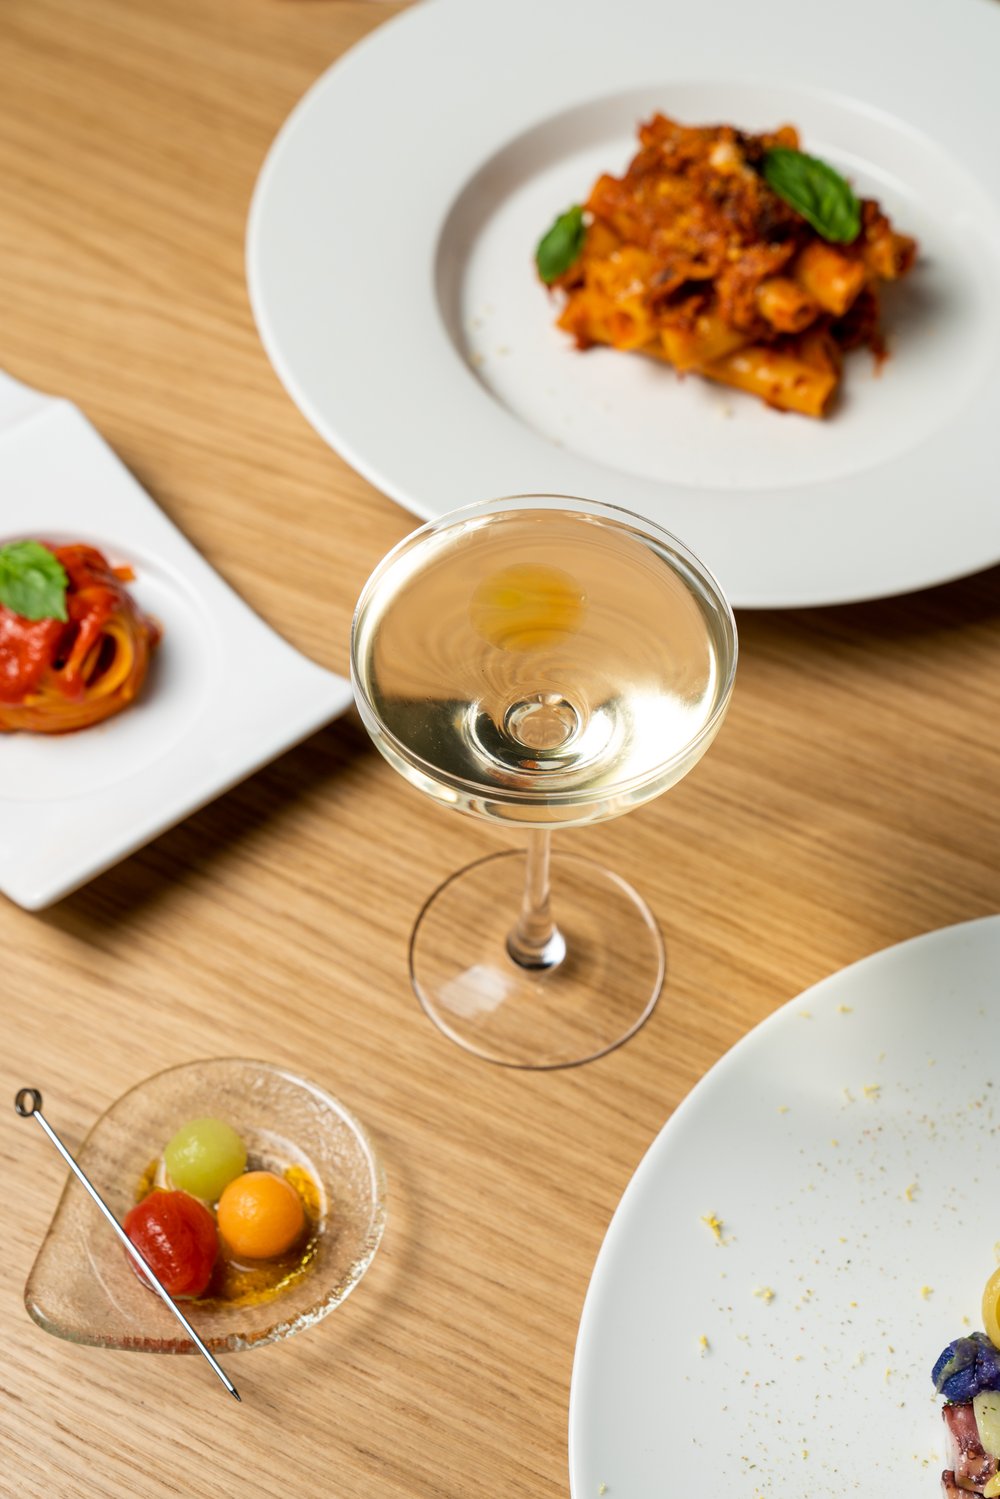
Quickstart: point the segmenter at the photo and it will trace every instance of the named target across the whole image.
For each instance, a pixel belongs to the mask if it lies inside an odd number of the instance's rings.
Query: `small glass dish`
[[[181,1301],[180,1305],[212,1352],[239,1350],[277,1341],[319,1321],[343,1301],[359,1282],[377,1250],[385,1224],[384,1177],[372,1145],[362,1127],[333,1096],[291,1072],[263,1062],[225,1058],[174,1066],[145,1080],[118,1099],[93,1126],[75,1157],[120,1222],[136,1200],[136,1190],[174,1132],[189,1119],[211,1115],[228,1121],[243,1139],[251,1166],[302,1166],[318,1187],[320,1218],[314,1253],[303,1272],[262,1300],[238,1305],[207,1298]],[[161,1353],[196,1353],[160,1300],[141,1284],[110,1228],[78,1182],[71,1175],[27,1281],[24,1300],[31,1317],[48,1332],[74,1342],[111,1349]]]

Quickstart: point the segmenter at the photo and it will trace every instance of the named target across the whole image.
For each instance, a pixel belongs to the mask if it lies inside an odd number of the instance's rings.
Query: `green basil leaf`
[[[552,226],[538,244],[535,258],[539,274],[544,284],[549,285],[573,265],[580,255],[586,234],[582,206],[574,205],[556,219]]]
[[[66,572],[53,552],[36,541],[27,540],[0,546],[0,603],[15,613],[31,621],[49,618],[67,621],[66,592],[68,582]]]
[[[799,151],[782,147],[775,147],[765,152],[762,167],[764,178],[775,193],[806,219],[823,238],[834,243],[849,243],[856,239],[861,228],[860,205],[850,186],[834,169],[824,162]]]

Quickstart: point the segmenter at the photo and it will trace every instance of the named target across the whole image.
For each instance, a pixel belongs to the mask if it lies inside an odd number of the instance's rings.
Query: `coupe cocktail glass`
[[[657,525],[610,505],[553,495],[522,495],[470,506],[432,521],[405,538],[374,570],[357,603],[352,634],[352,672],[359,710],[378,749],[399,772],[438,803],[526,833],[527,849],[494,854],[453,875],[426,901],[410,941],[412,985],[427,1013],[449,1037],[483,1058],[513,1066],[545,1068],[575,1064],[603,1054],[634,1033],[656,1003],[664,975],[663,941],[645,902],[622,878],[587,859],[551,850],[551,831],[613,818],[667,790],[699,761],[721,725],[731,695],[737,658],[736,622],[718,583],[685,546]]]

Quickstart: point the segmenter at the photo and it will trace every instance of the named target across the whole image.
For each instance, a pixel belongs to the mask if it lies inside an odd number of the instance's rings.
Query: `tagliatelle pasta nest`
[[[602,174],[584,204],[563,215],[539,246],[538,264],[543,280],[566,298],[557,322],[583,350],[596,344],[652,355],[676,367],[752,393],[773,407],[816,417],[826,414],[840,379],[843,352],[867,344],[879,359],[886,353],[880,325],[878,286],[906,274],[916,257],[916,240],[895,231],[875,199],[856,199],[848,184],[824,163],[800,152],[797,130],[787,124],[771,134],[752,135],[729,125],[688,128],[658,113],[639,128],[640,149],[621,178]]]
[[[50,556],[64,581],[59,614],[49,612],[27,618],[0,602],[0,733],[21,730],[50,734],[67,733],[94,725],[131,704],[145,680],[151,655],[160,638],[160,626],[142,613],[124,586],[133,576],[128,568],[113,568],[97,548],[79,544],[36,548]]]

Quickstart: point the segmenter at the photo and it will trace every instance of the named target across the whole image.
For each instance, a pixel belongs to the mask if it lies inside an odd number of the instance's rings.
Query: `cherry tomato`
[[[240,1138],[229,1124],[214,1118],[200,1118],[188,1122],[174,1135],[164,1150],[164,1163],[172,1186],[208,1203],[216,1202],[229,1182],[246,1169],[246,1150]]]
[[[184,1192],[156,1190],[128,1212],[122,1224],[127,1235],[143,1256],[166,1290],[173,1296],[197,1296],[202,1294],[209,1284],[218,1252],[218,1235],[212,1214],[203,1204]],[[146,1279],[137,1264],[129,1259],[141,1279]]]
[[[239,1259],[259,1259],[276,1257],[288,1250],[303,1233],[306,1221],[301,1199],[295,1189],[286,1179],[268,1171],[253,1171],[239,1176],[226,1187],[218,1203],[218,1230],[227,1249]]]

